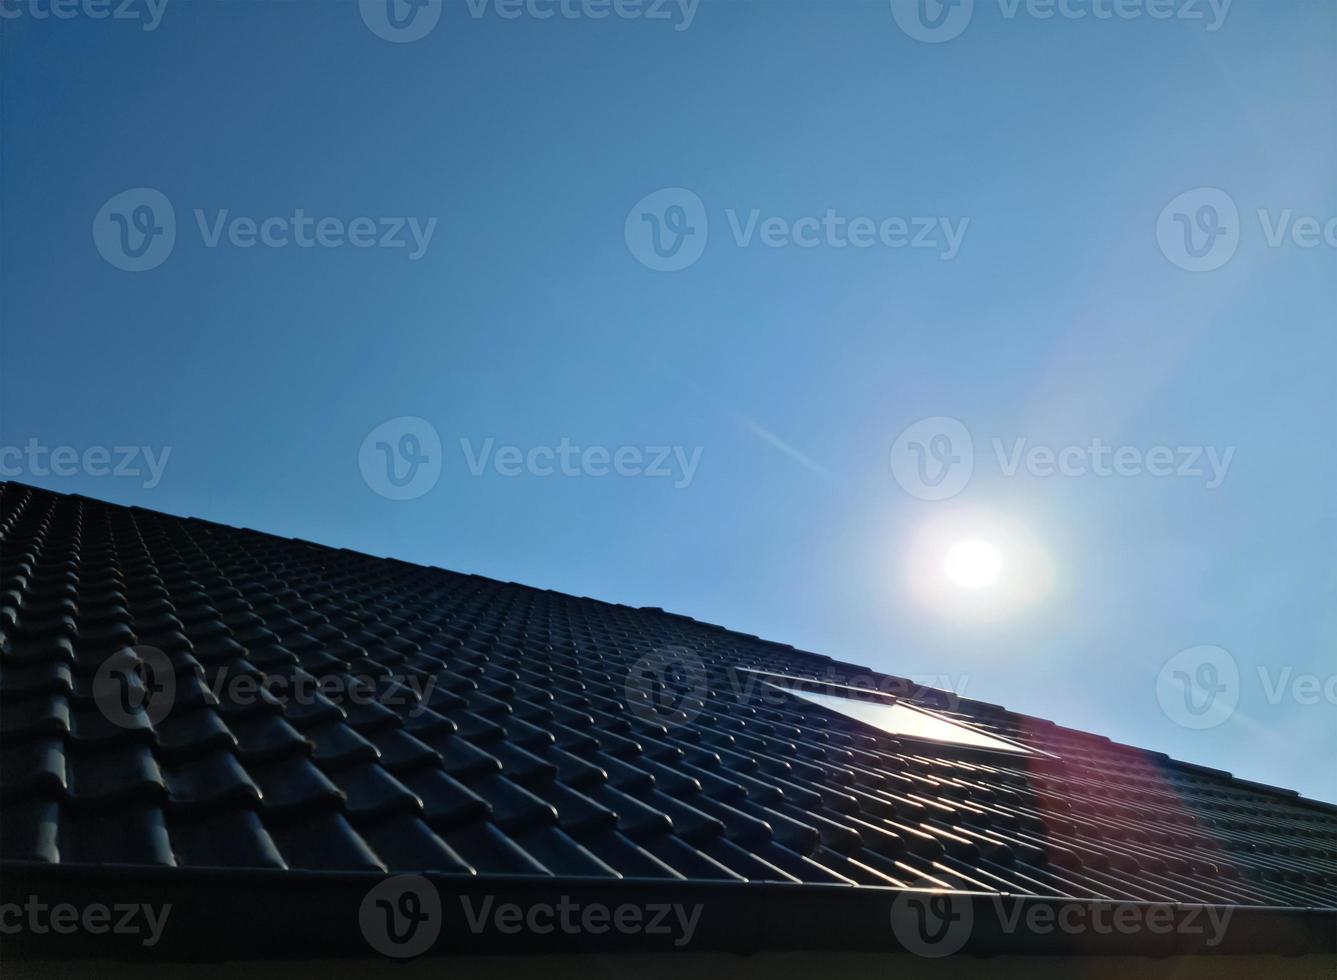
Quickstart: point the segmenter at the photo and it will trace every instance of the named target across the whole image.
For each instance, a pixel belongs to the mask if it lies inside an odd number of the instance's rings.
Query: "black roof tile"
[[[658,610],[620,606],[2,483],[0,490],[0,855],[62,867],[229,868],[233,873],[422,871],[471,878],[503,875],[699,882],[773,882],[850,887],[930,887],[1068,898],[1285,907],[1337,907],[1337,808],[1023,715]],[[768,698],[741,668],[833,685],[879,688],[1032,750],[1019,756],[897,738],[785,694]],[[164,715],[150,702],[113,721],[99,708],[99,668],[135,645],[164,651],[177,689]]]
[[[169,819],[169,835],[173,851],[181,864],[202,867],[283,869],[287,866],[275,843],[254,809],[234,808],[213,812],[194,818],[179,816]]]

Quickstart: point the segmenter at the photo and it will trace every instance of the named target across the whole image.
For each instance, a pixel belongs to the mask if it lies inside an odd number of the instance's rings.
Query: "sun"
[[[1005,562],[1003,554],[999,548],[987,541],[978,539],[956,541],[948,548],[943,564],[943,572],[950,583],[963,589],[980,590],[994,586],[999,582]]]
[[[1056,586],[1057,570],[1046,546],[1017,515],[990,509],[949,507],[938,510],[914,526],[899,547],[905,593],[924,608],[956,623],[991,623],[1015,616],[1047,598]]]

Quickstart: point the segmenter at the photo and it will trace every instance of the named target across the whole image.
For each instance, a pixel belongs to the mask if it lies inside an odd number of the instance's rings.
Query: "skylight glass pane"
[[[899,702],[892,704],[834,696],[794,688],[784,687],[788,693],[894,735],[958,744],[964,746],[1021,754],[1031,754],[1025,748],[950,721],[932,713],[911,707]]]

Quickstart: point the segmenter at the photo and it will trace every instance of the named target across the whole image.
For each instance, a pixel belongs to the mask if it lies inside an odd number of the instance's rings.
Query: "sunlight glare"
[[[950,582],[965,589],[985,589],[998,583],[1004,564],[1004,557],[998,548],[985,540],[959,540],[948,549],[942,569]]]
[[[944,617],[959,622],[991,622],[1012,616],[1044,599],[1054,588],[1054,568],[1047,550],[1025,525],[1010,515],[993,512],[952,508],[936,513],[914,531],[904,556],[904,588],[917,602]]]

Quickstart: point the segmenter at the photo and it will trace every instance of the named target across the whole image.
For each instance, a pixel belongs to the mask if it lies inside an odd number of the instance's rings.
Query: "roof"
[[[865,668],[650,608],[635,608],[0,482],[0,847],[6,884],[79,897],[174,895],[180,929],[163,940],[180,955],[227,955],[229,939],[207,925],[223,906],[252,924],[255,948],[271,955],[368,950],[352,924],[369,888],[393,875],[417,875],[442,893],[534,896],[692,896],[708,904],[702,935],[755,948],[906,948],[905,936],[886,925],[902,898],[929,888],[972,907],[976,923],[1004,897],[1041,904],[1238,910],[1234,941],[1243,949],[1334,952],[1337,938],[1337,808]],[[802,695],[804,691],[919,709],[980,735],[974,745],[893,734]],[[1028,940],[978,927],[967,948],[1022,949]],[[296,898],[326,910],[318,925],[290,912]],[[69,936],[69,950],[99,950],[115,938]],[[1085,940],[1102,949],[1122,949],[1118,937]],[[997,738],[1015,750],[980,747]]]

